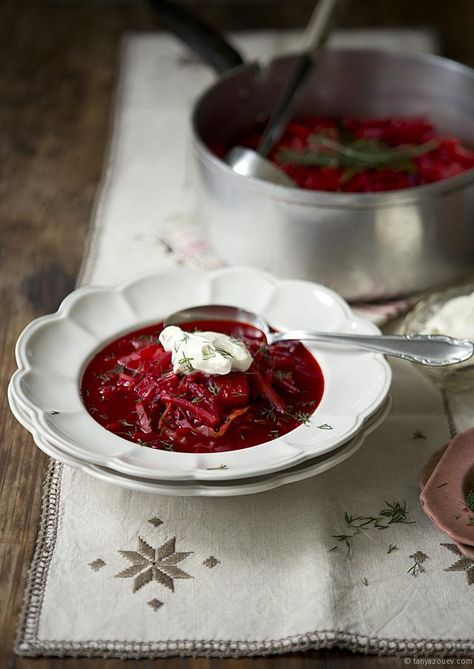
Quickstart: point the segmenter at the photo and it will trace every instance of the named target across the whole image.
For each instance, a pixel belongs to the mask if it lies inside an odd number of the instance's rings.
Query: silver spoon
[[[377,352],[428,366],[443,366],[462,362],[470,358],[474,352],[474,345],[471,341],[457,339],[444,335],[355,335],[295,330],[284,332],[271,332],[268,323],[259,315],[241,308],[224,305],[203,305],[180,310],[168,316],[164,322],[164,327],[199,321],[233,321],[247,323],[262,331],[269,345],[282,341],[295,340],[318,341],[344,345]]]
[[[262,137],[256,151],[242,146],[237,146],[230,150],[226,157],[226,161],[233,171],[242,176],[251,177],[294,188],[297,184],[285,173],[267,159],[268,154],[282,135],[293,113],[298,94],[302,88],[306,79],[329,36],[330,27],[334,21],[335,8],[341,0],[319,0],[312,14],[304,34],[302,50],[296,60],[294,68],[280,98],[272,112]]]

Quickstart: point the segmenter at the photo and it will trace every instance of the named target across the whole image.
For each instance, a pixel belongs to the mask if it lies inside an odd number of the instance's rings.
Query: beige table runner
[[[418,501],[417,475],[426,459],[450,437],[443,397],[409,365],[394,364],[393,408],[386,422],[351,459],[323,475],[259,495],[220,499],[169,497],[137,493],[102,483],[70,468],[52,463],[46,483],[43,513],[18,635],[17,652],[24,655],[56,655],[150,657],[180,654],[244,655],[277,653],[300,649],[338,646],[369,653],[413,655],[470,655],[474,650],[472,626],[474,589],[468,584],[467,569],[449,570],[458,559],[451,541],[436,531],[421,511]],[[176,259],[163,242],[163,226],[190,216],[192,202],[183,166],[186,162],[186,118],[194,96],[212,78],[205,68],[188,59],[170,37],[133,36],[127,41],[111,161],[97,211],[95,232],[83,276],[84,283],[113,284],[135,271],[175,265]],[[280,49],[287,36],[241,36],[245,49],[258,54]],[[473,425],[468,403],[460,398],[453,403],[458,430]],[[393,504],[398,504],[405,522],[393,523]],[[175,568],[164,573],[152,561],[164,561]],[[359,516],[373,518],[361,530]],[[176,163],[170,162],[169,151],[176,151]]]

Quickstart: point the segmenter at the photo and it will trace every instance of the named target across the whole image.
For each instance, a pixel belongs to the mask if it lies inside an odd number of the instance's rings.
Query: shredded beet
[[[239,339],[249,348],[254,361],[247,372],[232,372],[224,376],[206,374],[196,371],[186,375],[178,375],[173,372],[170,352],[164,351],[158,339],[161,324],[133,332],[111,343],[94,357],[86,369],[82,382],[83,401],[91,415],[105,428],[130,441],[153,448],[185,452],[210,452],[240,449],[268,441],[284,434],[307,421],[319,403],[323,392],[324,382],[320,367],[307,349],[298,342],[284,342],[267,347],[259,330],[249,325],[223,321],[190,324],[187,329],[220,331]]]
[[[377,192],[404,189],[436,182],[462,173],[474,167],[474,152],[465,147],[459,139],[438,134],[431,123],[423,118],[325,118],[307,115],[290,123],[281,139],[271,152],[270,159],[293,178],[300,188],[322,191],[339,192]],[[263,132],[263,127],[243,137],[237,137],[233,145],[241,145],[256,148]],[[224,157],[231,146],[209,146],[220,157]]]

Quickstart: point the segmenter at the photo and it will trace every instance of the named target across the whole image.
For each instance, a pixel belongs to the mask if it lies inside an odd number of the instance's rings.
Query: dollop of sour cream
[[[176,326],[167,326],[158,337],[165,351],[172,351],[172,358],[173,370],[175,374],[188,374],[194,371],[199,371],[210,374],[225,375],[233,371],[246,372],[250,367],[253,360],[251,355],[244,343],[222,333],[212,332],[187,332]]]
[[[438,312],[428,319],[423,328],[423,334],[445,334],[456,338],[474,341],[474,292],[469,295],[460,296],[447,301],[439,310]]]

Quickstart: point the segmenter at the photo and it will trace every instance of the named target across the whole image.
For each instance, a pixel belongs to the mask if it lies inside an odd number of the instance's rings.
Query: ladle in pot
[[[224,305],[203,305],[180,310],[168,316],[164,322],[164,327],[200,321],[233,321],[246,323],[260,330],[265,336],[268,345],[283,341],[293,340],[304,341],[318,341],[348,346],[376,352],[424,365],[436,367],[459,363],[469,359],[474,354],[474,345],[471,341],[457,339],[444,335],[357,335],[296,330],[284,332],[271,332],[269,325],[262,317],[252,312],[236,307]]]
[[[297,96],[316,60],[318,54],[326,43],[334,19],[335,9],[340,0],[319,0],[313,12],[305,31],[302,50],[295,63],[294,68],[280,98],[272,112],[260,142],[256,150],[240,146],[236,146],[230,150],[225,159],[233,171],[243,176],[255,178],[290,187],[296,187],[295,181],[266,158],[272,148],[281,137],[292,115]]]

